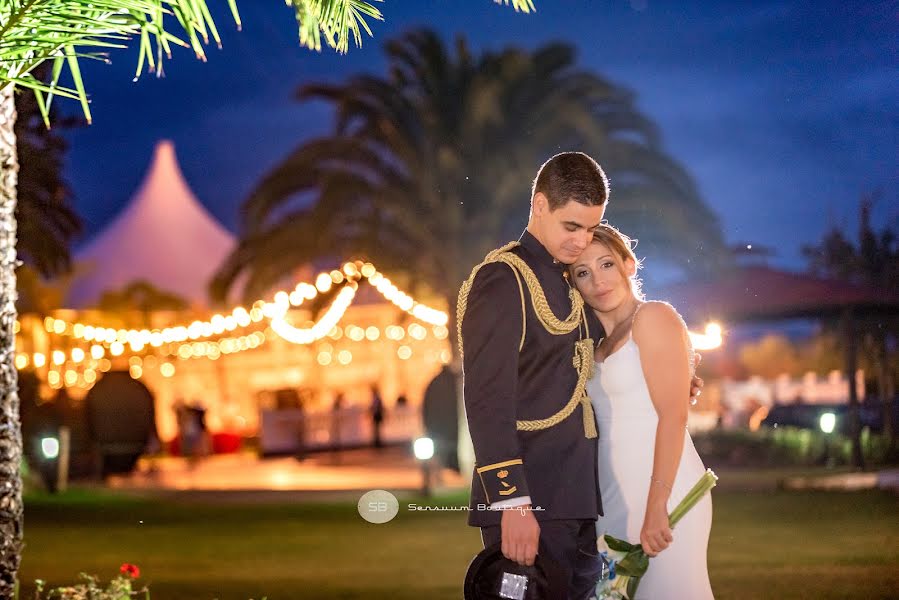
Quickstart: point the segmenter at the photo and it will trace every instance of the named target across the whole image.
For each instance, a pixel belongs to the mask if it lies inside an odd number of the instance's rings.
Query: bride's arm
[[[641,534],[641,542],[645,551],[651,556],[667,548],[673,538],[668,521],[667,503],[682,455],[691,381],[690,344],[686,327],[679,315],[670,305],[659,302],[648,302],[640,308],[633,324],[633,337],[640,350],[641,363],[652,401],[658,415],[652,474],[646,474],[651,478],[644,522]]]

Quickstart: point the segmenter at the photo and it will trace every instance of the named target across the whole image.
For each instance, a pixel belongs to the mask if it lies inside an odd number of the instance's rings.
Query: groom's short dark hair
[[[555,210],[572,200],[587,206],[596,206],[605,204],[609,197],[609,183],[603,170],[595,160],[583,152],[564,152],[553,156],[542,165],[533,183],[532,190],[532,199],[540,191],[547,197],[550,210]]]

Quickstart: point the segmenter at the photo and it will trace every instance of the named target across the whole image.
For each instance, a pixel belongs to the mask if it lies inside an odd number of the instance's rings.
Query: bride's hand
[[[647,508],[642,529],[640,535],[640,541],[643,549],[649,557],[653,557],[668,547],[673,540],[672,530],[669,525],[669,520],[665,503],[661,502],[653,502]]]

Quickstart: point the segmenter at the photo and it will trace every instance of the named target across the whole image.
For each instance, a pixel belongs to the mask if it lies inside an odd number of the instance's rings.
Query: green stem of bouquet
[[[669,521],[670,527],[674,528],[684,515],[696,505],[702,497],[712,489],[716,484],[718,478],[711,469],[707,469],[706,471],[693,487],[669,515]]]

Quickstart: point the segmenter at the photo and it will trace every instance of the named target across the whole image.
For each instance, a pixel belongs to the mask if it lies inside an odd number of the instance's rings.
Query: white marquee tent
[[[190,189],[179,167],[173,142],[165,140],[157,144],[151,166],[138,190],[126,207],[102,232],[76,253],[76,263],[84,274],[77,276],[66,301],[71,308],[83,308],[95,303],[105,291],[118,290],[137,280],[145,280],[164,291],[178,295],[196,307],[208,306],[207,285],[216,269],[221,265],[236,243],[234,238],[203,206]]]

